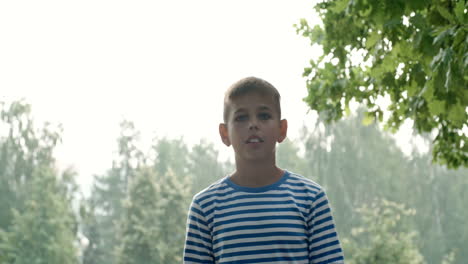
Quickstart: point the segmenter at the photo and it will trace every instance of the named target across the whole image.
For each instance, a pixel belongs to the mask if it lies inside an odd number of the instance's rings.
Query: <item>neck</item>
[[[236,171],[231,175],[230,180],[239,185],[245,187],[261,187],[269,185],[274,183],[278,181],[283,175],[284,171],[276,166],[275,161],[271,162],[270,160],[266,161],[252,161],[238,160],[236,156]]]

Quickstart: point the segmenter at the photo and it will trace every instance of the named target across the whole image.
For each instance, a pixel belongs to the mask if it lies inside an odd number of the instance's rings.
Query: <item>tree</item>
[[[13,220],[12,207],[22,212],[23,203],[28,194],[25,190],[24,186],[33,179],[33,173],[34,169],[40,166],[49,167],[55,167],[55,160],[53,156],[53,151],[60,140],[60,136],[61,128],[54,129],[47,123],[40,129],[36,129],[31,114],[31,106],[25,102],[21,101],[15,101],[8,104],[0,101],[0,201],[0,228],[8,229]]]
[[[116,248],[119,244],[117,236],[118,232],[118,228],[117,224],[123,216],[123,202],[127,197],[129,185],[139,169],[145,161],[142,153],[137,146],[139,139],[139,133],[135,128],[132,122],[125,120],[120,123],[120,135],[117,140],[118,150],[118,154],[113,162],[112,167],[104,175],[96,176],[91,197],[83,203],[83,207],[82,218],[83,216],[82,229],[84,234],[90,242],[84,253],[84,264],[111,264],[116,263],[115,254]]]
[[[304,156],[295,154],[293,149],[289,150],[289,156],[305,160],[297,163],[305,163],[307,167],[304,175],[310,177],[325,188],[332,204],[333,212],[340,237],[350,237],[352,226],[364,226],[363,219],[353,210],[363,204],[369,204],[376,199],[381,198],[404,204],[416,210],[416,214],[407,219],[412,222],[411,229],[419,233],[415,243],[425,258],[433,263],[440,263],[445,256],[452,256],[454,263],[462,263],[468,256],[464,246],[468,241],[468,233],[463,222],[468,216],[468,212],[464,209],[468,201],[468,194],[465,190],[468,185],[467,169],[449,170],[441,166],[430,165],[430,154],[415,152],[408,157],[403,154],[389,135],[375,124],[362,127],[363,109],[358,109],[358,115],[353,115],[333,124],[326,125],[323,119],[319,118],[313,130],[304,129],[299,144],[305,148]]]
[[[382,199],[374,202],[369,206],[365,205],[357,210],[363,219],[363,226],[352,228],[352,234],[353,236],[351,240],[347,239],[343,240],[345,251],[349,257],[347,261],[352,264],[371,264],[375,263],[398,264],[421,264],[425,263],[423,258],[415,244],[415,238],[416,234],[405,226],[403,217],[414,215],[415,211],[405,208],[404,205]]]
[[[201,140],[200,143],[193,146],[189,155],[189,175],[192,179],[192,190],[191,192],[192,196],[207,187],[211,184],[220,179],[224,177],[229,173],[232,172],[232,168],[231,164],[227,163],[222,163],[218,161],[218,152],[215,148],[213,144],[208,142],[205,140]]]
[[[289,170],[289,171],[303,175],[307,175],[307,170],[305,169],[307,165],[304,159],[299,156],[299,147],[297,142],[287,139],[277,145],[276,159],[279,167]]]
[[[182,260],[186,223],[186,219],[189,206],[192,187],[191,186],[190,158],[192,155],[189,151],[185,143],[182,139],[172,139],[163,138],[156,140],[151,148],[155,153],[155,160],[148,160],[157,189],[156,197],[155,199],[160,215],[154,223],[158,230],[158,239],[152,242],[158,254],[156,263],[180,263]]]
[[[141,170],[141,171],[131,183],[128,197],[124,204],[124,213],[119,228],[119,237],[120,245],[117,249],[116,263],[127,264],[154,263],[160,263],[160,253],[157,247],[158,241],[162,240],[159,234],[161,231],[157,222],[163,217],[161,214],[162,209],[158,207],[158,187],[155,181],[156,177],[152,171],[148,169]]]
[[[159,139],[154,139],[154,143],[151,147],[151,151],[153,152],[155,157],[154,160],[148,160],[152,165],[153,169],[157,172],[157,175],[162,175],[166,174],[170,170],[172,170],[175,176],[181,179],[188,176],[189,151],[185,143],[182,139],[174,139],[163,138]]]
[[[450,256],[454,259],[454,263],[463,263],[468,257],[468,252],[463,250],[468,242],[468,231],[465,227],[465,219],[468,217],[468,213],[465,209],[468,202],[468,193],[466,189],[468,185],[468,180],[466,176],[468,173],[468,169],[448,170],[445,167],[430,165],[430,158],[428,154],[414,155],[408,166],[404,184],[412,187],[403,192],[409,193],[405,195],[406,204],[416,209],[418,213],[414,216],[415,228],[419,231],[420,237],[420,249],[426,259],[430,259],[434,263],[438,263],[443,262],[443,258]]]
[[[140,133],[135,129],[132,122],[124,121],[121,125],[121,134],[118,140],[118,155],[114,161],[111,169],[104,175],[95,177],[95,181],[91,197],[83,202],[81,212],[83,233],[89,239],[89,244],[83,255],[83,264],[132,263],[178,263],[181,258],[185,230],[186,216],[189,204],[190,184],[188,161],[190,154],[183,140],[156,139],[150,148],[150,152],[146,155],[137,147]]]
[[[180,263],[182,260],[182,252],[184,243],[185,231],[186,213],[188,209],[188,196],[190,189],[188,178],[181,182],[173,173],[170,168],[165,175],[159,175],[151,168],[142,169],[134,181],[132,181],[128,199],[125,204],[125,212],[120,225],[120,238],[121,244],[117,251],[117,263],[127,264],[152,263]]]
[[[92,199],[83,199],[80,205],[80,227],[81,231],[86,238],[88,242],[82,253],[82,264],[101,264],[108,263],[106,248],[103,244],[104,241],[102,231],[103,228],[100,222],[99,214],[97,212],[97,208],[96,201]]]
[[[60,127],[54,130],[48,122],[41,129],[36,129],[31,114],[31,106],[23,101],[15,101],[8,104],[0,101],[1,110],[0,119],[0,257],[0,263],[76,263],[78,259],[77,249],[75,248],[77,224],[72,208],[73,196],[77,189],[74,179],[76,173],[69,169],[62,172],[57,170],[53,153],[54,149],[60,140]]]
[[[407,161],[390,136],[380,131],[377,125],[362,126],[363,109],[359,109],[356,116],[351,116],[334,124],[327,125],[323,119],[318,119],[313,133],[304,128],[302,142],[305,148],[305,161],[308,166],[307,175],[324,187],[330,199],[340,233],[347,236],[350,231],[348,226],[357,224],[361,221],[357,216],[353,209],[363,204],[371,203],[376,197],[391,199],[398,199],[397,202],[403,202],[407,199],[406,192],[408,188],[405,184],[408,179],[405,167]]]
[[[467,134],[461,130],[467,125],[468,89],[468,72],[465,68],[468,64],[468,21],[466,1],[458,0],[409,1],[397,0],[325,0],[314,6],[324,24],[310,27],[304,18],[296,26],[297,32],[310,39],[312,45],[322,46],[324,54],[315,60],[311,60],[310,67],[305,68],[303,76],[307,78],[308,96],[304,99],[311,108],[322,113],[328,122],[340,119],[349,109],[349,102],[353,99],[368,106],[367,117],[383,122],[383,111],[389,111],[390,117],[384,122],[387,128],[395,132],[406,119],[413,120],[416,131],[420,133],[426,133],[434,131],[436,135],[433,141],[433,161],[455,168],[468,165],[468,153]],[[376,102],[383,97],[389,98],[391,102],[387,110]],[[356,56],[363,55],[361,60],[352,59]]]
[[[190,194],[191,186],[189,177],[179,177],[170,170],[158,180],[159,189],[157,202],[162,211],[161,216],[158,221],[158,225],[161,231],[160,234],[161,238],[156,242],[161,259],[158,263],[181,263],[182,259],[185,235],[187,215],[190,201]]]
[[[27,264],[31,263],[44,264],[73,264],[78,263],[78,258],[77,249],[74,244],[76,240],[76,222],[71,207],[71,202],[64,192],[65,188],[62,182],[58,180],[55,172],[49,168],[41,166],[35,169],[33,175],[34,176],[25,188],[28,192],[28,197],[24,202],[24,207],[22,210],[12,209],[13,217],[13,223],[6,232],[0,229],[0,262],[4,263]]]

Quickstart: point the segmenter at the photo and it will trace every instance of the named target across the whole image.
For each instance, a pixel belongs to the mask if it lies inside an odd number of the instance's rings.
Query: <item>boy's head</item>
[[[224,123],[219,124],[219,133],[224,144],[228,146],[232,145],[236,154],[236,163],[238,158],[245,159],[264,159],[274,162],[276,143],[280,143],[286,138],[287,128],[287,121],[281,118],[280,97],[279,93],[274,86],[262,79],[254,77],[247,77],[236,82],[227,90],[224,100]]]
[[[231,106],[232,101],[238,98],[246,95],[255,93],[259,94],[263,96],[271,96],[275,104],[275,107],[278,114],[279,119],[281,118],[280,95],[277,89],[272,85],[268,82],[260,78],[254,77],[246,77],[236,82],[232,85],[228,89],[225,94],[224,101],[224,106],[223,117],[224,123],[227,123],[227,120],[232,107]]]

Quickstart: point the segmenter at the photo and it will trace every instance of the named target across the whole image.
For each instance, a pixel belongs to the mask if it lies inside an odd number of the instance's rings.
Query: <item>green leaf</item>
[[[364,116],[362,120],[362,124],[366,126],[367,126],[371,125],[374,121],[375,120],[374,116],[370,113],[365,111]]]
[[[407,86],[408,96],[411,97],[415,95],[418,89],[418,86],[416,81],[413,81],[410,83],[411,84]]]
[[[465,56],[464,63],[464,67],[468,67],[468,54],[466,55]]]
[[[323,40],[324,40],[325,36],[324,31],[319,25],[317,25],[310,31],[310,35],[309,36],[312,44],[317,44],[321,45]]]
[[[455,20],[453,16],[445,7],[438,5],[437,8],[438,11],[441,16],[453,23],[454,21],[455,23]]]
[[[452,47],[456,49],[458,45],[462,43],[466,36],[466,31],[462,29],[464,28],[460,28],[455,32],[455,36],[454,38]]]
[[[361,9],[358,11],[359,15],[359,16],[364,17],[368,17],[372,12],[372,7],[370,7],[366,9]]]
[[[443,56],[444,56],[444,50],[442,49],[440,49],[439,52],[433,59],[430,66],[432,69],[433,70],[437,70],[437,69],[439,66]]]
[[[409,19],[410,23],[414,25],[417,28],[421,29],[426,28],[426,21],[424,17],[419,13],[418,13]]]
[[[418,95],[418,96],[422,96],[426,101],[431,101],[434,95],[434,81],[433,79],[429,79],[426,83],[424,87],[420,92]]]
[[[433,116],[437,116],[443,113],[444,113],[445,109],[445,103],[444,101],[436,100],[431,100],[433,101],[428,101],[428,104],[429,110]]]
[[[445,40],[449,39],[452,36],[450,36],[453,32],[453,28],[451,27],[446,27],[444,28],[440,28],[436,29],[434,33],[439,34],[434,38],[433,43],[433,45],[439,46],[445,42]]]
[[[312,68],[310,67],[306,67],[305,69],[304,67],[303,76],[304,77],[306,77],[310,75],[312,71]]]
[[[456,5],[455,10],[455,14],[457,19],[459,23],[464,23],[465,17],[464,12],[465,6],[464,6],[466,1],[460,0],[459,0],[457,4]]]
[[[461,128],[463,126],[467,119],[467,114],[464,108],[461,104],[457,103],[457,104],[451,106],[448,115],[448,119],[455,124],[455,126],[459,127]]]
[[[334,2],[335,4],[334,6],[330,7],[330,10],[335,13],[339,13],[343,12],[346,8],[348,4],[349,1],[347,0],[339,0]]]
[[[448,67],[445,78],[445,82],[444,86],[448,92],[450,90],[452,85],[453,81],[452,73],[451,64],[449,64]]]
[[[371,35],[367,38],[366,43],[366,47],[367,49],[371,49],[377,42],[380,38],[380,34],[379,36],[378,32],[375,31],[370,34]]]
[[[447,48],[444,52],[443,61],[444,65],[448,65],[452,59],[453,55],[453,51],[451,47]]]
[[[351,111],[349,107],[350,106],[346,106],[345,111],[347,117],[351,115]]]
[[[392,19],[388,21],[384,24],[384,27],[390,28],[394,28],[396,26],[401,24],[402,22],[401,18],[399,17]]]

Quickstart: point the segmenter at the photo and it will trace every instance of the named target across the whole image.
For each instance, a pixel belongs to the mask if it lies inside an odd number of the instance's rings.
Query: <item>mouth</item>
[[[252,136],[248,138],[245,142],[247,144],[257,143],[261,143],[265,141],[261,138],[257,136]]]

